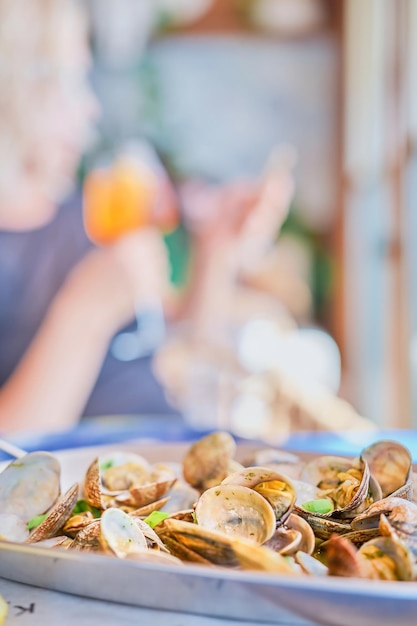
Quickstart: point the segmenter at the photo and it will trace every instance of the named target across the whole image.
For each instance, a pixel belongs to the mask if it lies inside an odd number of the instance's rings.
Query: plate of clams
[[[366,626],[380,622],[414,626],[417,612],[417,504],[413,501],[414,471],[409,450],[397,441],[380,440],[363,449],[356,458],[290,453],[284,450],[246,443],[238,444],[228,432],[217,431],[190,444],[137,441],[121,445],[74,449],[53,453],[38,451],[2,464],[0,475],[0,577],[57,591],[119,603],[242,620],[291,625]]]

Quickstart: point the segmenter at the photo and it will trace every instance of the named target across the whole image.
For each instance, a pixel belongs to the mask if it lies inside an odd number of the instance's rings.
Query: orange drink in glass
[[[167,191],[170,187],[167,177],[159,177],[153,168],[139,158],[129,155],[121,155],[111,166],[94,168],[87,175],[84,183],[83,198],[84,224],[86,232],[92,242],[101,246],[110,245],[126,233],[149,226],[154,226],[164,231],[173,230],[177,225],[177,212],[172,191],[163,198],[164,184]],[[161,302],[153,302],[151,309],[137,309],[136,316],[138,329],[135,333],[122,333],[116,336],[111,347],[114,356],[120,360],[132,360],[152,353],[161,343],[165,334],[165,323]]]

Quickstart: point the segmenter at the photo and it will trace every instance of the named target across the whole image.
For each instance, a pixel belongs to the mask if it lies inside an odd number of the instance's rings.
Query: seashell
[[[144,521],[138,517],[131,516],[132,518],[139,528],[145,537],[147,542],[147,547],[150,549],[155,549],[167,552],[166,548],[155,531]]]
[[[381,535],[397,538],[404,543],[413,554],[415,559],[417,559],[417,505],[401,498],[390,498],[385,499],[386,504],[385,511],[379,510],[379,518],[375,515],[373,518],[373,523],[378,522],[378,528]]]
[[[103,551],[109,554],[113,554],[120,558],[124,558],[133,552],[141,552],[148,549],[146,537],[133,518],[117,508],[108,508],[103,513],[101,520],[99,541]]]
[[[358,550],[347,540],[343,537],[334,537],[328,543],[326,550],[326,558],[330,575],[387,580],[413,580],[413,561],[409,550],[398,540],[392,537],[378,537],[367,542]]]
[[[133,453],[120,451],[122,452],[114,452],[110,455],[94,459],[87,471],[84,481],[84,496],[87,502],[92,506],[101,510],[110,507],[111,498],[108,496],[116,496],[128,490],[135,482],[138,483],[150,474],[150,464],[141,456]]]
[[[5,513],[11,513],[16,515],[26,523],[35,516],[45,513],[56,501],[60,493],[60,465],[58,461],[53,455],[46,452],[34,452],[11,462],[0,474],[0,512]]]
[[[130,500],[132,505],[136,507],[143,507],[162,498],[173,486],[177,480],[173,470],[166,466],[156,465],[152,470],[148,476],[144,477],[144,482],[141,484],[135,483],[129,488]],[[116,502],[119,500],[116,495]]]
[[[384,514],[388,519],[390,523],[397,524],[398,526],[402,525],[407,528],[407,534],[417,535],[417,505],[414,503],[399,497],[390,496],[374,503],[364,512],[356,517],[351,521],[351,525],[354,530],[360,530],[378,528],[381,515]]]
[[[334,502],[334,511],[324,514],[315,513],[316,516],[348,518],[354,517],[365,509],[375,500],[380,499],[381,491],[377,482],[372,480],[368,464],[361,458],[350,460],[342,457],[324,456],[307,463],[302,472],[301,479],[312,484],[319,489],[318,496],[329,498]]]
[[[101,519],[93,519],[91,523],[86,526],[79,531],[72,541],[71,548],[80,551],[91,551],[95,552],[100,551],[100,531]]]
[[[136,484],[140,484],[146,481],[151,471],[151,467],[148,461],[142,456],[132,452],[121,451],[117,451],[105,456],[100,457],[100,468],[102,488],[103,493],[113,494],[130,489],[130,487]]]
[[[230,475],[222,481],[221,485],[239,485],[247,487],[262,495],[269,503],[274,511],[277,523],[282,524],[292,511],[296,498],[296,494],[295,489],[291,481],[288,477],[273,470],[267,467],[255,467],[246,468]]]
[[[84,481],[84,496],[89,505],[102,510],[106,508],[105,503],[102,498],[101,485],[99,458],[97,457],[91,464],[88,469]]]
[[[239,540],[234,540],[232,545],[234,554],[238,561],[240,568],[247,570],[253,570],[286,575],[290,576],[299,574],[297,567],[293,562],[289,562],[280,554],[264,546],[254,545],[240,538]]]
[[[170,518],[167,518],[160,524],[156,528],[157,533],[173,555],[188,561],[225,566],[236,567],[239,563],[232,547],[233,543],[236,539],[226,535],[221,532],[211,530],[204,528],[197,524]],[[252,542],[250,542],[253,548],[256,545]]]
[[[396,441],[386,440],[381,440],[371,445],[362,451],[361,455],[368,463],[371,472],[381,487],[383,499],[390,495],[412,500],[413,487],[412,472],[412,459],[409,450],[404,446]]]
[[[310,513],[302,509],[296,507],[295,510],[297,515],[305,519],[313,531],[315,536],[319,539],[324,540],[328,540],[333,534],[342,535],[351,532],[351,528],[350,524],[325,516],[320,516],[316,514]]]
[[[215,432],[204,437],[192,445],[186,454],[183,460],[183,474],[186,481],[192,486],[201,491],[218,484],[230,473],[230,464],[236,452],[236,444],[232,436],[226,432]]]
[[[301,541],[299,546],[298,551],[304,552],[308,554],[312,554],[315,548],[315,536],[313,531],[311,527],[308,522],[298,515],[292,513],[287,520],[285,524],[287,528],[291,529],[296,530],[301,534]]]
[[[181,541],[167,531],[160,528],[158,531],[160,534],[161,539],[171,555],[174,556],[184,562],[189,562],[196,563],[210,567],[214,565],[210,561],[199,554],[191,548],[188,547]],[[159,527],[162,527],[160,523]]]
[[[198,525],[202,528],[226,534],[233,537],[243,537],[260,544],[271,538],[275,531],[276,521],[273,508],[265,498],[251,488],[235,484],[222,484],[205,491],[200,497],[196,504],[195,513]]]
[[[175,513],[182,510],[192,509],[197,501],[200,495],[198,491],[182,481],[178,481],[169,492],[169,500],[160,510],[167,513]]]
[[[57,536],[37,542],[37,547],[53,548],[68,549],[72,547],[73,541],[71,538],[64,535]]]
[[[131,515],[143,517],[150,515],[153,511],[162,509],[169,501],[169,497],[161,498],[161,499],[139,508],[140,509],[130,510]]]
[[[296,562],[301,568],[304,573],[309,575],[318,576],[328,576],[328,568],[319,560],[303,551],[298,551],[294,556]]]
[[[75,483],[66,493],[60,501],[56,503],[43,522],[38,527],[34,529],[27,539],[27,543],[34,543],[52,537],[57,534],[59,530],[63,527],[70,517],[77,501],[79,488],[78,483]]]
[[[262,544],[264,546],[282,555],[290,555],[296,553],[300,546],[302,541],[302,536],[301,532],[295,529],[291,529],[284,526],[280,526],[275,531],[274,535],[267,541]]]
[[[95,519],[90,511],[85,511],[71,516],[64,525],[62,529],[65,534],[71,537],[75,537],[78,532],[87,526]]]
[[[27,530],[26,523],[20,518],[18,516],[11,513],[0,513],[0,540],[22,543],[26,541],[29,535],[29,531]]]

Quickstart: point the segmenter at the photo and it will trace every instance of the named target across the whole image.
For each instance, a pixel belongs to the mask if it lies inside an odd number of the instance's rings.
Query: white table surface
[[[68,626],[122,626],[126,625],[155,626],[236,626],[240,624],[247,626],[261,626],[260,622],[247,621],[243,622],[219,618],[208,617],[133,607],[78,597],[25,585],[0,578],[0,593],[9,604],[9,609],[5,626],[34,626],[40,624],[47,626],[51,625]],[[279,626],[301,626],[308,623],[298,619],[290,624],[279,622]]]

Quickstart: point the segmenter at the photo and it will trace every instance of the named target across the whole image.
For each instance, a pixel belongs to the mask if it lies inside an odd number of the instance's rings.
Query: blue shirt
[[[84,232],[80,196],[74,196],[64,204],[54,220],[43,228],[27,232],[0,232],[0,386],[7,380],[20,360],[40,325],[53,297],[60,287],[69,271],[86,253],[92,246]],[[162,388],[153,374],[150,357],[141,358],[128,362],[117,361],[110,353],[106,357],[96,384],[84,410],[84,416],[126,414],[168,414],[176,412],[167,402]]]

